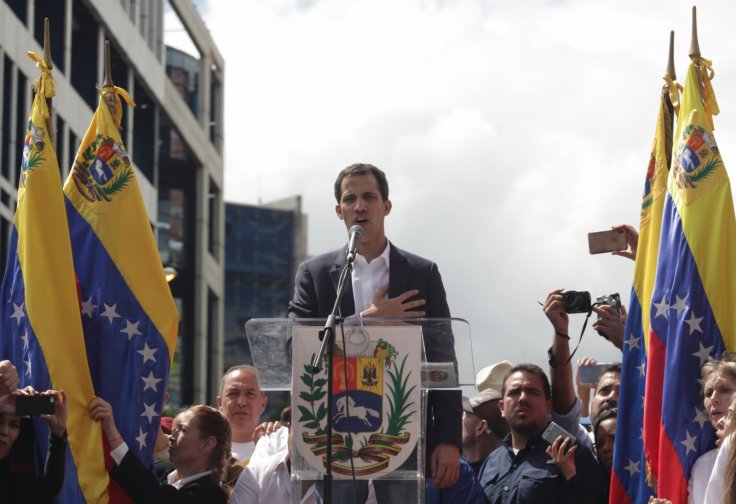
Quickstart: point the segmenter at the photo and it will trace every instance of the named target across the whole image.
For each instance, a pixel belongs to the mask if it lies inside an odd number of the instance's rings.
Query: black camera
[[[562,293],[563,301],[566,313],[590,313],[592,308],[591,305],[591,296],[589,292],[585,291],[567,291]]]
[[[612,294],[598,297],[596,300],[595,306],[605,305],[609,305],[613,307],[618,315],[620,316],[622,315],[621,302],[620,296],[617,292]]]

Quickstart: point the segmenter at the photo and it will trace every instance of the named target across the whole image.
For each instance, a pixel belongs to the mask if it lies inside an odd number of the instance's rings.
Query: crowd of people
[[[562,289],[548,294],[542,308],[550,323],[549,374],[535,364],[499,361],[477,372],[475,393],[465,398],[459,390],[432,390],[426,402],[426,430],[425,503],[607,503],[612,470],[622,364],[608,364],[592,379],[581,379],[584,370],[596,367],[595,358],[579,358],[575,374],[570,346],[569,319]],[[111,405],[99,396],[89,404],[89,416],[100,423],[114,464],[109,473],[135,503],[293,503],[291,409],[286,407],[278,421],[260,422],[269,398],[262,390],[258,371],[248,364],[231,368],[223,375],[215,406],[197,405],[185,408],[170,422],[163,418],[154,450],[155,470],[143,465],[117,430]],[[336,215],[349,229],[357,224],[363,229],[338,315],[342,317],[446,318],[451,316],[437,264],[400,249],[386,239],[384,220],[392,210],[385,173],[370,164],[355,164],[341,171],[335,183]],[[18,373],[10,361],[0,361],[0,501],[5,502],[44,502],[58,494],[64,481],[66,440],[66,403],[63,391],[18,390]],[[719,441],[695,462],[688,487],[691,503],[719,504],[736,502],[736,450],[731,449],[736,422],[731,421],[736,402],[736,359],[708,360],[702,367],[702,399],[704,411]],[[304,261],[297,272],[294,296],[287,309],[291,318],[324,318],[331,314],[337,298],[337,279],[348,260],[345,247]],[[32,427],[16,408],[19,396],[54,396],[55,413],[40,415],[49,425],[49,451],[43,472],[31,476],[17,448]],[[330,490],[333,503],[408,503],[420,501],[416,484],[365,480],[335,480]],[[626,309],[606,304],[592,307],[598,317],[592,327],[619,349],[623,348]],[[300,498],[303,503],[323,503],[326,491],[322,481],[301,481]],[[453,341],[425,340],[427,359],[441,361]],[[626,233],[629,248],[617,254],[635,259],[638,235],[631,226],[620,226]],[[668,503],[666,499],[654,498],[649,502]]]

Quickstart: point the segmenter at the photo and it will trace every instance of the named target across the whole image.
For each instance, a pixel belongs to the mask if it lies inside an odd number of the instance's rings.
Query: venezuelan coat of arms
[[[327,377],[325,361],[317,373],[311,366],[312,360],[319,350],[320,342],[317,327],[293,327],[293,379],[294,389],[292,399],[294,442],[303,459],[318,471],[325,471],[327,444],[326,429],[328,400],[332,401],[333,456],[332,469],[335,477],[375,478],[389,473],[401,465],[412,453],[421,432],[421,328],[409,326],[397,327],[385,327],[345,326],[344,341],[339,327],[333,360],[333,382],[332,398],[327,398]]]

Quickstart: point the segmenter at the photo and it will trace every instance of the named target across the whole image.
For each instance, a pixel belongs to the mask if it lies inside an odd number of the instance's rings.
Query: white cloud
[[[587,255],[586,233],[624,222],[638,224],[638,211],[666,61],[669,30],[676,29],[676,64],[679,77],[685,77],[690,31],[690,3],[628,0],[617,2],[563,1],[293,0],[224,2],[211,0],[205,10],[205,19],[226,61],[226,199],[251,204],[301,193],[309,222],[309,251],[314,254],[340,246],[346,235],[333,213],[332,183],[339,169],[355,161],[371,162],[388,172],[394,209],[387,222],[388,234],[400,246],[438,261],[454,314],[470,320],[476,342],[476,368],[504,358],[545,364],[551,329],[537,303],[556,287],[590,291],[595,296],[619,291],[627,302],[634,264],[621,258]],[[731,36],[736,8],[724,1],[704,3],[699,13],[701,52],[714,60],[716,89],[723,114],[717,120],[717,134],[728,167],[729,145],[736,136],[735,39]],[[620,355],[590,328],[578,355],[614,361]],[[583,323],[576,315],[571,332],[574,336]]]

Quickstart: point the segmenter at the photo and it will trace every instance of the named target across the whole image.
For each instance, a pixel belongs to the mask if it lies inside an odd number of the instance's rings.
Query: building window
[[[54,67],[64,73],[64,52],[66,9],[66,0],[34,0],[34,37],[42,48],[44,44],[44,19],[48,17],[50,28],[50,42],[51,56]]]
[[[219,188],[215,184],[211,177],[209,181],[208,206],[208,249],[211,255],[219,262],[219,255],[218,246],[220,243],[220,229],[219,229],[221,200]]]

